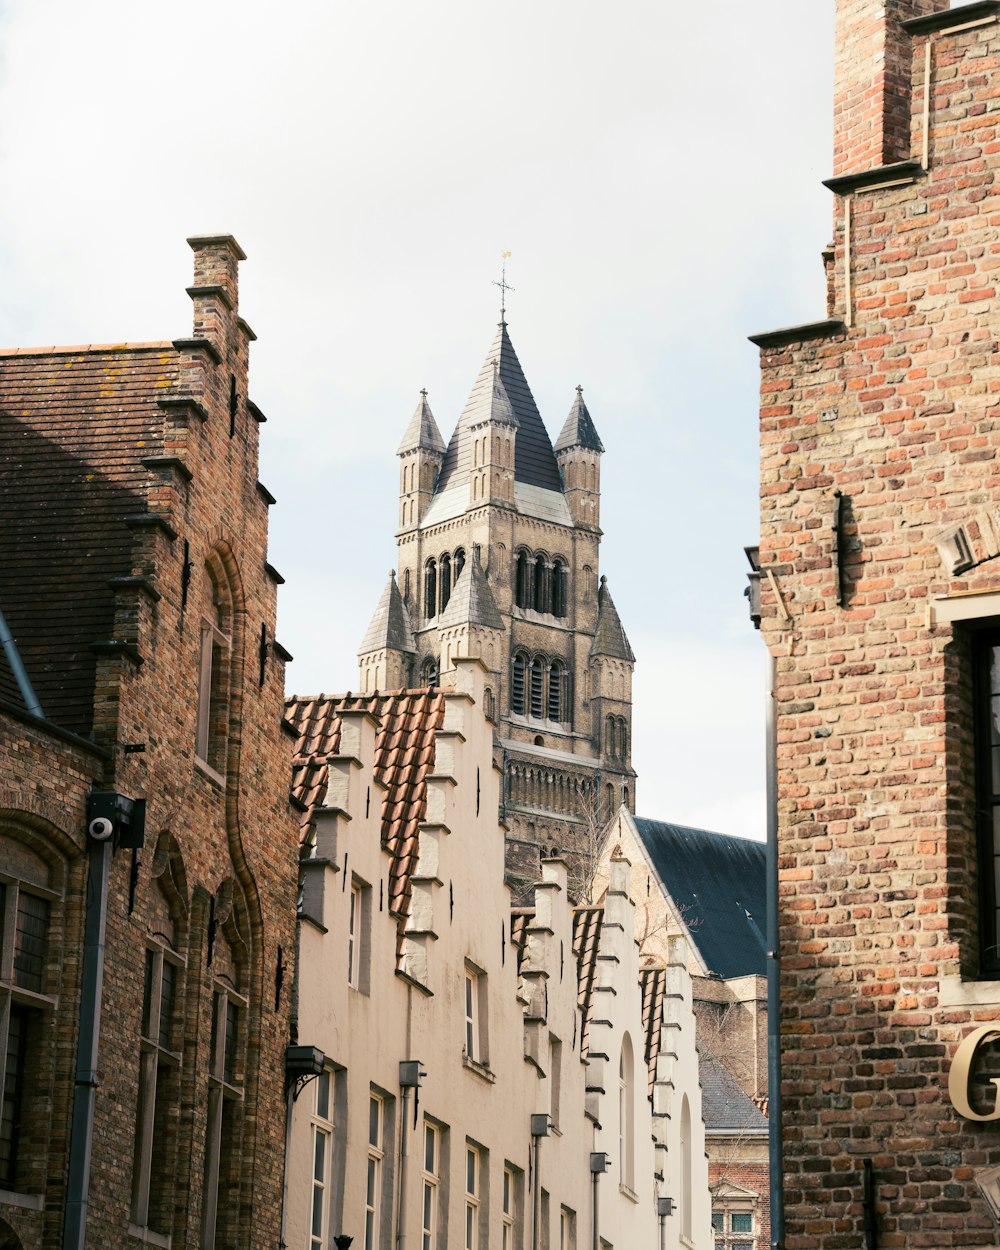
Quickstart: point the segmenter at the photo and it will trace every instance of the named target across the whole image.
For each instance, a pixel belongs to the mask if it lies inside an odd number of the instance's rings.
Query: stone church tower
[[[503,320],[447,447],[423,392],[400,445],[398,575],[392,574],[359,651],[362,691],[434,684],[458,656],[478,655],[488,667],[486,710],[495,723],[496,759],[504,774],[502,814],[508,825],[508,871],[518,882],[536,878],[540,850],[555,847],[568,856],[578,881],[591,870],[596,833],[621,802],[634,811],[634,772],[631,767],[631,690],[634,656],[598,564],[601,443],[579,387],[554,448],[546,431],[510,339]]]

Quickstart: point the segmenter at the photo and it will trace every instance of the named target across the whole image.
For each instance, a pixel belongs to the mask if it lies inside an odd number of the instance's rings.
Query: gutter
[[[769,1172],[771,1245],[774,1250],[784,1250],[783,1174],[782,1167],[783,1151],[780,1031],[780,941],[778,907],[778,856],[777,769],[777,734],[775,694],[776,660],[769,650],[767,663],[765,721],[766,731],[767,875],[767,973],[769,1140]]]

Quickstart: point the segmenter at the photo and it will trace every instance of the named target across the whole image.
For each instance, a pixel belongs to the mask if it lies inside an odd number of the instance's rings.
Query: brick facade
[[[142,1243],[194,1247],[213,1244],[209,1209],[217,1193],[214,1246],[272,1247],[278,1243],[284,1138],[283,1075],[294,961],[297,823],[286,799],[290,740],[282,731],[284,653],[274,638],[276,574],[266,561],[268,494],[256,480],[261,414],[247,395],[248,350],[254,334],[238,314],[237,271],[242,252],[229,236],[191,239],[195,256],[193,337],[152,344],[15,350],[0,353],[0,492],[5,576],[0,601],[45,715],[39,720],[9,699],[0,733],[0,872],[49,906],[44,1008],[15,987],[10,1002],[27,1002],[39,1046],[24,1084],[16,1172],[0,1194],[0,1243],[6,1222],[26,1249],[61,1244],[80,998],[80,962],[86,874],[86,796],[92,785],[147,800],[145,847],[135,855],[120,848],[111,862],[86,1244],[114,1247]],[[145,1163],[139,1140],[148,1120]]]
[[[979,628],[996,622],[998,469],[1000,369],[996,342],[997,205],[1000,5],[982,2],[950,12],[939,2],[839,0],[834,199],[834,243],[826,255],[829,302],[826,321],[761,336],[761,544],[763,631],[775,668],[785,1208],[788,1249],[865,1246],[867,1220],[875,1218],[879,1247],[976,1247],[996,1244],[994,1228],[976,1176],[1000,1160],[995,1125],[962,1118],[948,1099],[947,1082],[956,1047],[974,1026],[1000,1018],[1000,983],[985,971],[980,896],[988,893],[988,875],[978,869],[971,651]],[[989,1115],[999,1060],[986,1049],[978,1055],[973,1106]],[[865,1209],[864,1160],[873,1166],[874,1212]]]

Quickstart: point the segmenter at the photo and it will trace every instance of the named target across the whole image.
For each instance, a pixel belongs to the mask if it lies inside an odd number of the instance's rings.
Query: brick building
[[[592,872],[596,834],[621,803],[634,810],[636,777],[631,767],[631,691],[634,656],[599,565],[601,441],[579,387],[555,445],[550,441],[503,319],[447,447],[423,391],[401,443],[397,579],[390,578],[359,651],[361,692],[435,683],[457,655],[479,655],[488,666],[487,710],[497,725],[497,747],[504,774],[501,808],[508,825],[508,869],[524,888],[538,876],[539,855],[557,848],[568,856],[575,883]]]
[[[990,0],[951,9],[941,0],[837,0],[833,178],[834,239],[824,254],[828,299],[824,320],[754,337],[761,350],[761,628],[772,658],[779,944],[785,1246],[790,1247],[978,1247],[997,1244],[993,1221],[1000,1150],[994,1082],[999,1075],[1000,941],[996,690],[1000,689],[1000,356],[997,349],[1000,4]]]
[[[266,561],[268,494],[256,479],[261,415],[246,392],[250,330],[238,311],[237,272],[242,252],[230,236],[190,239],[195,258],[193,336],[168,342],[0,351],[0,629],[0,1054],[0,1245],[9,1250],[83,1246],[272,1247],[278,1244],[285,1119],[283,1080],[295,938],[297,820],[286,799],[290,740],[282,731],[284,653],[274,638],[276,574]]]

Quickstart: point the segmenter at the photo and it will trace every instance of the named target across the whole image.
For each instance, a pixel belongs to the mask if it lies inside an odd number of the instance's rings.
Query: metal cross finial
[[[501,251],[502,265],[502,276],[500,282],[493,281],[493,284],[501,288],[501,322],[505,322],[505,302],[506,292],[514,290],[514,288],[507,284],[505,278],[506,260],[512,256],[510,251]]]

